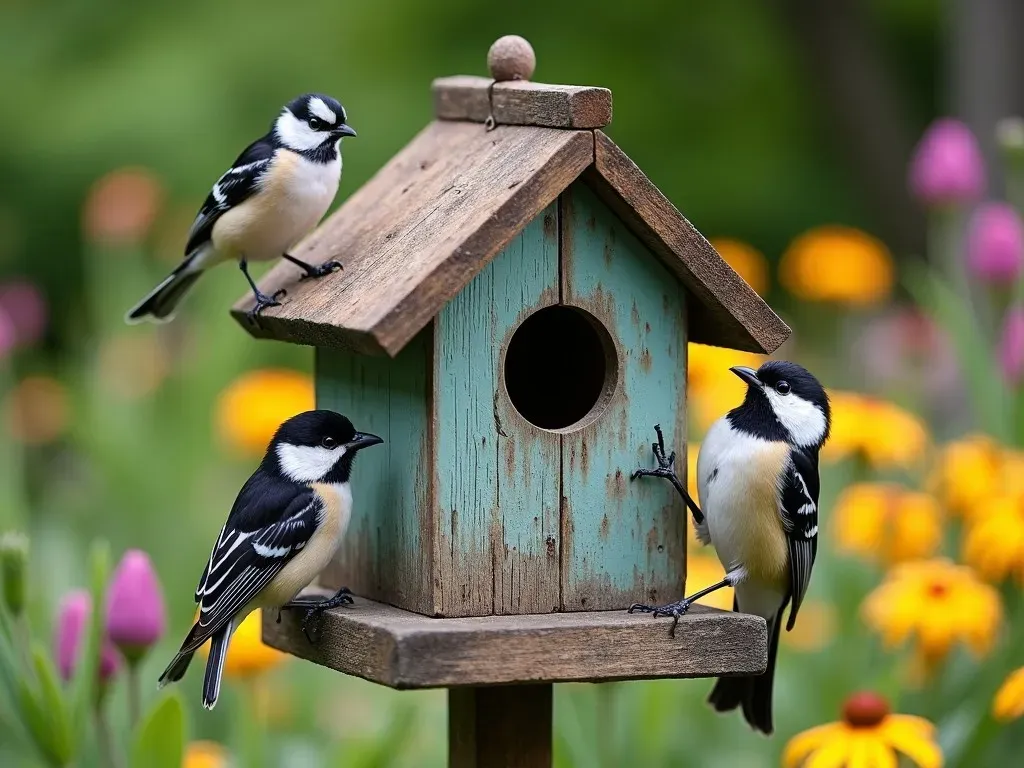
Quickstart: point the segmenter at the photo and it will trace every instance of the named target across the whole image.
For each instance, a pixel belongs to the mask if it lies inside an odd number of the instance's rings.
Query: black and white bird
[[[827,393],[815,377],[802,366],[787,361],[768,361],[756,370],[740,366],[730,369],[748,384],[744,401],[712,425],[702,442],[696,465],[700,507],[688,496],[674,469],[674,453],[666,459],[662,431],[656,426],[658,442],[653,445],[658,468],[637,470],[632,476],[662,476],[672,481],[694,516],[699,541],[713,545],[726,573],[724,580],[676,603],[659,607],[636,604],[629,609],[673,617],[672,633],[680,616],[700,597],[723,587],[734,586],[734,611],[762,616],[767,622],[769,639],[767,671],[759,676],[719,678],[708,700],[718,712],[741,708],[748,724],[766,734],[773,733],[772,692],[782,615],[789,604],[787,630],[792,629],[807,590],[817,550],[819,481],[818,454],[830,434],[831,414]]]
[[[284,106],[267,134],[247,147],[211,189],[189,231],[183,262],[126,315],[126,323],[170,321],[177,305],[204,271],[226,260],[237,260],[257,300],[249,316],[254,318],[265,308],[279,305],[281,291],[271,298],[258,290],[248,270],[248,262],[285,258],[303,269],[303,277],[321,277],[342,267],[336,260],[315,267],[291,256],[289,251],[320,222],[333,200],[339,185],[342,167],[340,147],[343,138],[357,135],[347,123],[346,111],[336,99],[320,94],[303,94]]]
[[[352,497],[349,480],[354,460],[360,450],[383,442],[379,436],[357,432],[348,418],[328,410],[313,410],[296,415],[279,426],[259,467],[244,484],[214,545],[194,596],[200,613],[180,649],[158,681],[160,686],[182,679],[195,652],[209,639],[211,643],[203,690],[203,706],[211,710],[217,701],[225,658],[232,633],[252,610],[259,608],[304,610],[303,631],[307,633],[310,622],[324,611],[352,601],[350,590],[344,588],[327,600],[295,598],[332,560],[346,533],[352,510]]]

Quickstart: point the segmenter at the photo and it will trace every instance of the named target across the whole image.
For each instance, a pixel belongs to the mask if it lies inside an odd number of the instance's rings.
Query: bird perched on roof
[[[171,320],[176,307],[204,270],[227,260],[236,259],[257,300],[249,314],[252,320],[267,307],[278,306],[283,291],[268,297],[257,288],[247,268],[250,261],[265,261],[282,257],[302,268],[304,278],[318,278],[341,268],[337,260],[314,266],[293,257],[289,251],[319,223],[336,195],[342,168],[340,148],[342,138],[357,136],[347,122],[346,111],[336,99],[320,94],[303,94],[286,105],[272,124],[269,132],[246,148],[212,188],[190,228],[183,262],[125,316],[128,323]]]
[[[384,442],[375,435],[357,432],[348,418],[328,410],[313,410],[296,415],[279,426],[259,467],[244,484],[217,539],[195,593],[200,613],[180,649],[159,679],[160,687],[183,678],[194,654],[209,639],[211,643],[203,690],[203,706],[211,710],[218,698],[225,659],[232,633],[255,608],[297,609],[305,612],[301,627],[312,642],[309,627],[324,611],[352,601],[350,590],[342,587],[334,597],[323,600],[296,597],[332,560],[347,530],[352,510],[352,496],[349,482],[354,460],[359,450]]]
[[[714,423],[701,443],[696,469],[701,508],[688,496],[674,469],[674,452],[666,459],[662,431],[656,426],[658,442],[653,445],[658,468],[637,470],[632,476],[660,476],[672,481],[694,515],[697,536],[704,545],[712,544],[727,574],[722,581],[670,605],[656,607],[637,603],[629,609],[673,617],[672,631],[693,602],[711,592],[729,586],[734,587],[734,611],[762,616],[767,622],[769,639],[767,671],[759,676],[719,678],[708,700],[718,712],[741,708],[746,721],[756,730],[772,734],[772,689],[783,612],[789,604],[787,630],[792,629],[807,590],[817,550],[819,481],[818,454],[830,434],[831,414],[829,400],[819,381],[802,366],[786,361],[768,361],[757,370],[740,366],[730,369],[748,384],[744,401]]]

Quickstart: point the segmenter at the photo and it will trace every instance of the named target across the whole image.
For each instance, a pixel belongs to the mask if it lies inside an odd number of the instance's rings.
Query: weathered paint
[[[436,528],[438,561],[435,565],[437,614],[449,616],[547,612],[559,606],[559,436],[526,423],[507,401],[500,367],[504,348],[518,324],[533,311],[558,302],[558,241],[557,204],[532,221],[472,282],[449,303],[437,318],[435,340]]]
[[[562,449],[562,606],[564,610],[620,609],[636,601],[671,601],[682,595],[685,566],[686,510],[669,483],[654,480],[630,481],[629,474],[638,466],[652,464],[653,425],[660,423],[679,455],[676,466],[685,474],[685,394],[686,336],[684,290],[670,273],[583,184],[576,183],[561,196],[562,259],[561,264],[563,303],[587,310],[607,328],[615,342],[619,370],[614,394],[598,419],[582,429],[564,433]]]
[[[350,417],[357,428],[381,436],[385,442],[361,453],[355,463],[352,479],[354,506],[350,529],[335,563],[321,578],[321,583],[332,588],[347,586],[362,596],[423,613],[431,613],[432,530],[429,521],[430,457],[428,428],[432,329],[426,328],[394,359],[339,350],[318,348],[316,355],[317,407],[330,408]]]

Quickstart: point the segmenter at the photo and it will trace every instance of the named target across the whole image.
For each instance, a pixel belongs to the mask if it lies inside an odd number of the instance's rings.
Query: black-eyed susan
[[[995,695],[992,706],[992,714],[995,719],[1001,722],[1007,722],[1024,716],[1024,666],[1010,673]]]
[[[760,295],[765,295],[769,287],[769,271],[767,259],[760,251],[745,242],[732,238],[716,238],[709,241],[727,263]]]
[[[795,296],[809,301],[826,302],[848,305],[870,305],[886,299],[891,293],[895,279],[895,268],[890,251],[880,240],[856,228],[829,225],[815,228],[796,238],[787,249],[780,262],[780,281]]]
[[[851,695],[844,704],[842,720],[813,728],[797,735],[787,743],[783,756],[783,765],[787,768],[895,768],[902,755],[920,768],[942,768],[943,756],[935,740],[935,728],[928,720],[912,715],[892,714],[885,699],[875,693],[862,692]]]
[[[932,556],[942,543],[943,528],[942,511],[936,499],[927,493],[913,491],[892,483],[857,483],[846,488],[837,501],[834,513],[834,532],[839,550],[887,565]]]
[[[980,502],[984,502],[999,491],[1001,484],[1003,455],[1000,446],[991,437],[978,433],[972,433],[960,439],[945,444],[939,450],[929,483],[949,510],[966,517]]]
[[[263,369],[244,374],[229,385],[220,395],[216,408],[216,420],[221,438],[228,446],[241,453],[256,456],[262,455],[278,427],[289,418],[299,413],[314,408],[315,394],[312,378],[307,374],[285,369]]]
[[[981,657],[991,649],[1002,620],[1002,606],[998,592],[980,579],[970,567],[956,564],[943,558],[902,563],[888,572],[883,583],[868,595],[862,606],[862,616],[870,627],[881,634],[884,645],[894,647],[913,637],[915,651],[928,669],[932,669],[943,660],[955,643],[962,643],[976,655]]]
[[[1020,583],[1024,585],[1024,499],[1017,495],[1001,494],[992,497],[983,502],[984,512],[972,515],[963,541],[963,557],[965,562],[972,567],[984,578],[997,583],[1014,574]]]
[[[830,391],[829,395],[832,406],[832,427],[830,441],[823,447],[822,456],[833,461],[855,456],[876,469],[897,467],[910,468],[920,464],[926,456],[930,438],[924,422],[913,414],[888,401],[850,392]]]

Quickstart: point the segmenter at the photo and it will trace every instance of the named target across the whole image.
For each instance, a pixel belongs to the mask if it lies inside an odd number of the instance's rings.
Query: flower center
[[[878,694],[871,692],[859,692],[852,695],[846,700],[843,710],[843,719],[850,726],[856,728],[870,728],[879,725],[889,713],[888,702]]]
[[[935,581],[929,584],[927,591],[930,597],[942,599],[947,596],[949,592],[949,588],[947,584]]]

